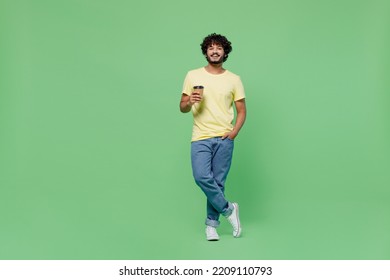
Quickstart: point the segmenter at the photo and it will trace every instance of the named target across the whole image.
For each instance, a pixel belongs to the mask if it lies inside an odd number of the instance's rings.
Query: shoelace
[[[208,232],[206,233],[212,235],[217,234],[216,229],[210,226],[208,227],[207,227],[206,231]]]
[[[238,224],[237,224],[233,222],[234,218],[233,219],[233,214],[228,217],[227,218],[232,226],[234,227],[232,228],[236,231],[238,231]]]

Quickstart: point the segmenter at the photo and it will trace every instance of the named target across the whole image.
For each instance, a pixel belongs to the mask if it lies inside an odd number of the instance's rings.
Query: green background
[[[175,1],[76,0],[60,1],[38,0],[0,0],[0,259],[390,259],[390,127],[390,51],[390,2],[385,0],[356,0],[319,1],[307,0]],[[190,164],[191,115],[178,112],[181,89],[186,71],[206,65],[199,46],[203,38],[212,32],[223,33],[233,42],[233,52],[224,66],[242,77],[246,90],[248,115],[246,124],[237,139],[232,167],[227,183],[227,197],[240,203],[243,237],[235,240],[228,224],[222,220],[220,242],[206,242],[204,232],[205,198],[193,181]]]

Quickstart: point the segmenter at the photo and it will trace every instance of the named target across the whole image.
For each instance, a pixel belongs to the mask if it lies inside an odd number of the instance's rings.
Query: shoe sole
[[[238,231],[236,235],[232,235],[236,238],[240,237],[241,233],[241,229],[239,215],[239,207],[237,203],[233,203],[236,208],[236,216],[238,223]]]
[[[207,241],[219,241],[219,238],[210,238],[212,239],[207,239]]]

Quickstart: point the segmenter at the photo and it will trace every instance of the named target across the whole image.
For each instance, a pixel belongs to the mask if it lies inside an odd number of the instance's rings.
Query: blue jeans
[[[219,226],[219,215],[229,216],[233,209],[232,204],[226,200],[224,193],[225,188],[224,186],[231,164],[234,145],[234,141],[227,138],[216,137],[203,140],[195,141],[191,143],[191,157],[193,174],[196,184],[200,187],[207,197],[207,212],[206,225],[215,227]]]

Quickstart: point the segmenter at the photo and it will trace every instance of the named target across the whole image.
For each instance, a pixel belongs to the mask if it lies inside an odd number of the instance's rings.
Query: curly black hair
[[[224,63],[227,59],[229,54],[232,50],[231,42],[224,36],[219,34],[213,33],[204,38],[204,39],[200,46],[202,51],[203,55],[207,55],[207,48],[213,44],[221,45],[223,47],[225,54],[223,61]]]

